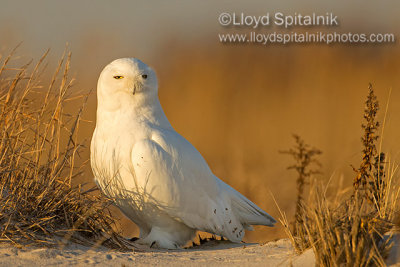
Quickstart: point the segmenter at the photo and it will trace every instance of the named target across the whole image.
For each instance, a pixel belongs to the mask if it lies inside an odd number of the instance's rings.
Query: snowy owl
[[[122,58],[112,62],[104,68],[99,77],[97,88],[98,105],[96,126],[91,143],[91,164],[96,183],[103,193],[114,200],[115,205],[140,228],[139,243],[166,249],[178,249],[193,238],[197,230],[203,231],[222,236],[233,242],[241,242],[246,230],[252,230],[252,225],[260,225],[273,226],[276,220],[244,196],[215,176],[202,156],[188,141],[174,130],[163,111],[158,98],[158,84],[155,72],[140,60],[133,58]]]

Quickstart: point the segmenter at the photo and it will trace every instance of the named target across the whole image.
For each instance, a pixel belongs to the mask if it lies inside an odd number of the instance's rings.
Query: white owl
[[[203,231],[222,236],[233,242],[241,242],[246,230],[252,230],[252,225],[274,226],[275,219],[237,191],[215,176],[202,156],[189,142],[175,131],[166,117],[158,99],[158,86],[156,74],[151,68],[136,58],[122,58],[114,61],[105,67],[98,80],[97,93],[98,101],[96,126],[91,143],[91,164],[96,183],[105,194],[113,199],[117,207],[140,228],[140,236],[137,242],[161,248],[174,249],[181,247],[193,238],[197,230]]]

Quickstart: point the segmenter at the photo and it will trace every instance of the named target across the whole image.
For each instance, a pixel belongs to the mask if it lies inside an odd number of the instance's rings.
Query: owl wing
[[[234,242],[240,242],[244,235],[244,228],[251,229],[251,224],[257,224],[273,226],[275,222],[273,218],[231,187],[216,177],[211,171],[201,154],[185,139],[173,130],[155,131],[150,139],[144,139],[136,143],[132,150],[132,164],[137,178],[147,195],[147,199],[164,211],[172,218],[185,224],[189,227],[223,236]]]

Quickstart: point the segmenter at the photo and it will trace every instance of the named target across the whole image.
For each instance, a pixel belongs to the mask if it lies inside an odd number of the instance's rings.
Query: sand
[[[20,249],[4,244],[0,246],[0,266],[118,266],[206,266],[311,266],[315,266],[315,259],[313,251],[309,250],[301,255],[296,255],[290,243],[287,239],[283,239],[277,241],[264,244],[234,244],[227,241],[212,241],[197,247],[175,251],[161,250],[137,249],[131,252],[121,252],[101,247],[96,249],[76,244],[70,244],[63,249],[55,248],[46,248],[28,247]],[[388,266],[400,266],[399,256],[400,248],[397,242],[397,246],[392,249],[393,252],[388,260]]]
[[[165,266],[206,266],[278,266],[314,266],[314,256],[311,250],[300,256],[296,256],[288,240],[280,240],[275,242],[271,242],[264,244],[234,244],[227,241],[212,241],[197,247],[176,251],[160,250],[138,249],[132,252],[121,252],[103,248],[92,249],[85,246],[74,244],[70,244],[63,249],[53,248],[39,248],[29,247],[21,249],[5,245],[0,246],[0,266],[42,266],[46,265],[69,266],[73,265],[78,266],[146,266],[150,265]]]

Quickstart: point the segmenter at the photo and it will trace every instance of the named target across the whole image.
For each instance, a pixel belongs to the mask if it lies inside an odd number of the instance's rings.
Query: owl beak
[[[135,95],[136,91],[139,92],[140,92],[142,85],[139,81],[135,81],[133,84],[133,95]]]

